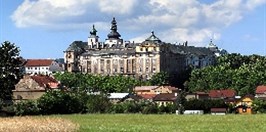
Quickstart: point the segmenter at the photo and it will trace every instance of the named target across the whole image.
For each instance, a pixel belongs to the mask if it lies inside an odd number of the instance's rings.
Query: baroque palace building
[[[106,36],[108,37],[104,42],[100,42],[97,35],[97,31],[93,25],[92,29],[88,38],[88,42],[76,41],[72,42],[69,46],[64,52],[64,56],[66,67],[67,72],[79,72],[91,74],[110,75],[120,75],[131,76],[137,78],[146,80],[156,73],[164,71],[170,73],[177,73],[184,70],[189,66],[197,67],[199,68],[214,64],[216,55],[218,55],[222,53],[226,53],[226,51],[221,52],[216,45],[211,42],[207,48],[201,47],[187,46],[187,42],[181,45],[170,44],[163,42],[152,32],[150,36],[141,43],[136,43],[123,40],[117,30],[117,23],[115,18],[112,19],[110,33]]]

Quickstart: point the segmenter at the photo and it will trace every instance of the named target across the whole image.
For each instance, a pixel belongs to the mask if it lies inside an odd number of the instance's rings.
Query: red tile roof
[[[31,76],[32,79],[38,83],[41,87],[45,87],[49,86],[51,88],[57,88],[58,86],[58,82],[56,80],[51,77],[42,75],[38,75],[34,76]]]
[[[25,66],[27,67],[38,66],[50,66],[52,64],[53,60],[51,59],[28,59],[26,62]]]
[[[157,95],[155,94],[138,94],[138,96],[142,97],[144,99],[152,99]]]
[[[231,98],[235,96],[236,94],[235,90],[228,89],[226,90],[210,90],[209,95],[211,98]]]
[[[259,85],[256,89],[256,94],[262,94],[266,92],[266,86],[262,85],[260,87]]]

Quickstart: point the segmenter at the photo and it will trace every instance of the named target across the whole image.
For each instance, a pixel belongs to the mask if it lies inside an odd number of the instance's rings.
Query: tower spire
[[[95,28],[94,23],[91,31],[90,32],[91,37],[92,35],[96,36],[97,30]]]
[[[117,23],[115,19],[115,17],[113,17],[113,19],[111,23],[111,28],[110,29],[111,31],[108,35],[109,40],[111,38],[118,39],[120,39],[118,38],[122,36],[117,32]]]

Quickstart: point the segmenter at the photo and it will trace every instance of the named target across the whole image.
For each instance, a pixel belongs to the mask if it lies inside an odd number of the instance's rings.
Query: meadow
[[[266,115],[259,114],[253,115],[227,115],[223,116],[205,115],[180,115],[160,114],[154,115],[132,114],[88,114],[84,115],[62,115],[58,116],[65,119],[69,119],[75,123],[79,123],[80,127],[79,131],[84,132],[92,131],[101,132],[110,132],[125,131],[140,132],[176,132],[262,132],[266,131]]]
[[[71,115],[61,115],[22,117],[0,118],[0,131],[8,131],[12,132],[14,131],[18,132],[27,131],[58,131],[72,132],[70,131],[89,132],[119,132],[123,131],[138,132],[194,132],[251,132],[262,132],[266,131],[266,115],[262,114],[250,115],[227,115],[223,116],[203,115],[189,115],[159,114],[155,115],[131,114],[73,114]]]

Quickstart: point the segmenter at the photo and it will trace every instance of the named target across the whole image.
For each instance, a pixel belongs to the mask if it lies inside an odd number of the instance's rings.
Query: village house
[[[179,89],[171,86],[136,86],[133,91],[138,95],[141,94],[153,94],[168,93],[178,93],[179,91]]]
[[[226,89],[224,90],[211,90],[209,91],[209,95],[210,99],[234,99],[236,95],[236,91],[231,89]]]
[[[257,86],[255,93],[255,96],[258,98],[266,98],[266,86],[264,85],[259,85],[261,86]]]
[[[157,95],[155,94],[137,94],[137,96],[140,96],[143,100],[152,101],[153,101],[153,98]]]
[[[58,81],[51,77],[43,75],[36,75],[32,76],[28,75],[24,75],[24,76],[15,86],[15,90],[12,90],[13,94],[13,98],[15,101],[24,100],[30,100],[37,99],[40,97],[48,90],[58,89],[60,86]]]
[[[160,106],[162,105],[166,106],[168,104],[174,104],[176,102],[177,96],[178,93],[160,93],[162,94],[157,94],[153,99],[154,102]]]
[[[192,93],[187,93],[185,97],[187,99],[185,100],[195,99],[199,99],[204,100],[205,99],[209,99],[209,93],[203,92],[196,92]]]
[[[252,114],[252,103],[254,99],[254,96],[252,95],[247,95],[245,96],[244,96],[238,100],[236,102],[236,109],[237,109],[236,111],[240,114]]]
[[[59,71],[63,71],[64,69],[63,65],[58,63],[57,61],[50,59],[27,59],[24,66],[24,70],[26,74],[35,74],[50,75],[51,73]]]

